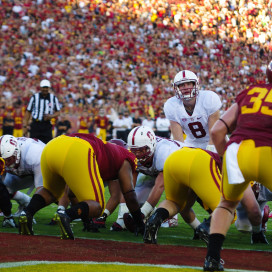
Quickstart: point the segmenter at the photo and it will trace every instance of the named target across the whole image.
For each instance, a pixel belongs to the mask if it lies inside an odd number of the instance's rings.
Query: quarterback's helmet
[[[138,160],[142,165],[146,165],[152,162],[153,156],[155,151],[156,143],[156,138],[155,134],[151,128],[143,126],[138,126],[131,130],[128,136],[127,142],[128,144],[128,148],[132,151],[130,152],[134,153]]]
[[[176,74],[176,75],[174,79],[173,85],[177,98],[186,100],[194,97],[198,94],[199,90],[199,83],[198,78],[194,72],[187,70],[183,70]],[[178,86],[181,84],[187,83],[188,82],[193,82],[194,84],[194,86],[189,88],[183,88],[182,91],[180,90]]]
[[[272,84],[272,61],[267,65],[266,74],[268,82]]]
[[[5,161],[6,166],[9,167],[18,167],[20,162],[20,149],[19,144],[17,140],[14,136],[10,135],[4,135],[0,137],[0,157],[2,157]]]

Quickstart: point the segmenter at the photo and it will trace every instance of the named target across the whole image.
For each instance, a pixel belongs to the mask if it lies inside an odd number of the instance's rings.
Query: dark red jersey
[[[122,147],[108,142],[105,142],[93,135],[89,134],[74,133],[66,136],[81,138],[86,141],[91,145],[94,150],[99,169],[100,174],[103,180],[104,181],[113,180],[118,178],[118,174],[121,167],[124,161],[125,160],[129,161],[133,172],[136,170],[137,164],[137,160],[134,154]]]
[[[239,108],[237,123],[236,128],[232,134],[228,143],[228,145],[233,142],[239,143],[243,140],[250,139],[254,140],[256,147],[261,146],[272,146],[272,84],[257,84],[249,87],[240,93],[236,98],[236,103],[238,104]]]
[[[109,119],[105,116],[104,117],[98,116],[95,118],[95,124],[96,124],[98,128],[107,129],[109,123]]]

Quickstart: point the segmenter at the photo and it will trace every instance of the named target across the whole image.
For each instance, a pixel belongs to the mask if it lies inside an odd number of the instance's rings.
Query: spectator
[[[150,114],[148,114],[144,120],[142,122],[142,126],[145,126],[151,128],[153,130],[155,130],[155,123]]]
[[[156,120],[156,135],[161,137],[170,138],[170,122],[165,116],[164,111],[162,111],[161,110],[160,115]]]
[[[71,133],[71,123],[68,118],[66,113],[62,112],[61,112],[56,125],[56,136],[61,136],[59,135],[67,134]]]
[[[125,123],[127,127],[126,132],[126,140],[129,133],[132,128],[133,120],[131,116],[130,117],[129,112],[130,111],[126,110],[124,112],[124,118],[123,118]]]
[[[118,118],[113,122],[113,127],[116,131],[116,135],[117,139],[120,139],[126,142],[127,139],[126,134],[127,129],[127,125],[124,120],[124,117],[122,112],[119,112]]]
[[[136,109],[134,115],[132,119],[133,123],[132,124],[132,128],[139,126],[142,124],[142,120],[139,116],[139,111],[137,110]]]
[[[42,142],[47,143],[53,138],[52,132],[52,128],[51,119],[59,116],[60,112],[60,108],[58,98],[53,94],[48,92],[51,87],[51,84],[49,80],[45,79],[40,82],[40,86],[41,90],[40,92],[35,94],[31,97],[29,102],[27,108],[24,119],[24,136],[27,136],[28,127],[30,118],[32,115],[32,120],[30,126],[30,137],[33,138],[40,139]]]

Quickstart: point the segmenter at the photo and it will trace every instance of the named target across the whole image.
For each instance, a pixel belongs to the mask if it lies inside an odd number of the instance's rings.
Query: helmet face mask
[[[128,141],[128,146],[130,150],[137,158],[140,163],[145,166],[149,166],[152,162],[156,146],[156,138],[155,134],[152,129],[144,126],[138,126],[140,127],[136,127],[129,132],[127,143]]]
[[[176,74],[175,78],[174,79],[173,85],[175,92],[177,98],[183,100],[189,100],[197,96],[199,91],[198,86],[199,84],[197,76],[192,72],[188,70],[183,70]],[[187,86],[189,85],[184,83],[189,83],[189,82],[193,83],[192,86]],[[185,85],[184,87],[180,87],[180,85]]]
[[[5,165],[10,168],[16,168],[19,166],[20,160],[20,148],[17,140],[14,136],[10,135],[5,135],[1,137],[0,138],[0,157],[4,159],[5,161]]]

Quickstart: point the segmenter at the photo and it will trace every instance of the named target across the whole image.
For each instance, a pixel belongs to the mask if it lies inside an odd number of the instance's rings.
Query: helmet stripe
[[[132,145],[135,145],[135,135],[137,131],[140,127],[140,126],[136,128],[133,134],[132,139]]]
[[[185,70],[183,72],[183,78],[185,78],[186,77]]]

